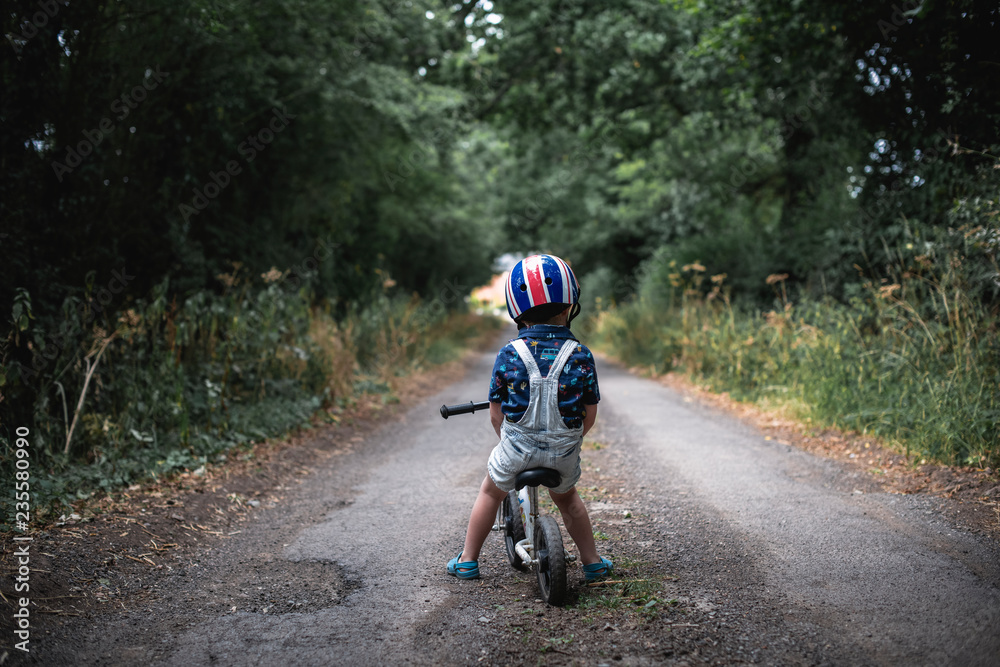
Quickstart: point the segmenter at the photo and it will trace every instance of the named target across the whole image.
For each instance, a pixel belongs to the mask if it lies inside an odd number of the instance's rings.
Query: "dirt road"
[[[583,589],[579,569],[571,570],[570,606],[555,610],[535,601],[533,577],[507,567],[498,537],[489,538],[481,562],[484,580],[462,583],[444,575],[444,562],[461,548],[464,528],[494,437],[484,413],[441,420],[437,406],[483,397],[493,355],[487,352],[458,381],[429,397],[284,494],[283,502],[264,507],[239,534],[175,568],[156,584],[156,594],[139,606],[75,621],[36,641],[28,662],[42,664],[242,665],[531,664],[775,664],[1000,665],[1000,551],[995,543],[951,527],[940,514],[938,500],[870,492],[870,484],[833,463],[768,440],[739,422],[691,402],[668,389],[604,363],[599,369],[603,399],[597,429],[587,443],[582,491],[592,510],[600,548],[618,562],[619,587]]]

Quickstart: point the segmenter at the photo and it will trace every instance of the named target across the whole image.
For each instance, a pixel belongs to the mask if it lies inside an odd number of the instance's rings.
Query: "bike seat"
[[[548,468],[534,468],[523,471],[516,476],[515,481],[515,486],[518,491],[527,486],[537,486],[542,485],[551,488],[557,487],[561,482],[561,476],[558,471]]]

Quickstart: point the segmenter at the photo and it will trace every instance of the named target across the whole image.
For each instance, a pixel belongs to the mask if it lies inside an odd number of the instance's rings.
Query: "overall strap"
[[[569,358],[575,349],[580,344],[575,340],[570,339],[565,341],[548,372],[547,379],[550,378],[557,383],[563,369]]]
[[[578,341],[570,339],[565,341],[561,347],[559,352],[551,365],[546,378],[542,378],[538,365],[523,339],[516,339],[511,343],[525,365],[531,379],[544,379],[553,378],[557,380],[562,371],[563,367],[576,346],[579,345]]]
[[[525,365],[529,375],[529,380],[538,380],[542,379],[538,365],[523,339],[519,339],[512,340],[512,345]]]

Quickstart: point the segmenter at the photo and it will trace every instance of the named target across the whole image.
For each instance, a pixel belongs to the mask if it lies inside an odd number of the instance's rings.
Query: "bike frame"
[[[516,484],[535,482],[522,487],[516,494],[506,493],[498,508],[492,531],[503,532],[506,552],[511,566],[518,569],[531,568],[535,570],[541,595],[545,602],[557,606],[564,604],[566,593],[566,566],[578,559],[567,551],[556,518],[540,515],[538,484],[558,484],[559,475],[556,470],[540,467],[526,471],[524,476],[518,475]],[[451,406],[443,405],[440,410],[441,416],[446,419],[451,415],[468,413],[488,409],[490,404],[484,401]],[[517,515],[512,505],[515,494],[517,498]],[[524,538],[516,542],[512,541],[523,532]],[[515,521],[515,516],[521,517],[520,526]],[[509,507],[510,513],[505,517],[505,507]],[[562,559],[557,555],[562,551]]]
[[[534,537],[535,525],[538,519],[538,487],[525,486],[518,493],[518,509],[526,538],[515,544],[515,549],[526,566],[537,566],[537,558],[534,552]],[[503,531],[503,504],[497,511],[496,519],[492,529],[495,533]]]
[[[524,562],[532,566],[537,565],[537,559],[534,552],[534,535],[535,527],[538,517],[538,487],[524,487],[518,492],[519,510],[526,537],[515,545],[515,549]],[[498,526],[500,522],[500,510],[498,510]]]
[[[534,539],[535,527],[539,517],[539,511],[538,486],[525,486],[518,493],[518,507],[525,536],[526,537],[515,545],[515,549],[526,566],[534,566],[539,563],[534,548]],[[497,512],[495,522],[492,528],[494,532],[503,532],[502,503]],[[576,561],[576,555],[564,552],[565,560],[569,563]]]

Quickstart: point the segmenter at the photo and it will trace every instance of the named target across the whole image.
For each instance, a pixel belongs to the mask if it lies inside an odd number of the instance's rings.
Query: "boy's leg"
[[[506,494],[494,484],[488,474],[484,479],[473,507],[469,522],[461,562],[477,561],[483,544],[492,529],[498,508]]]
[[[587,510],[575,487],[565,493],[559,494],[549,491],[550,496],[560,511],[565,528],[577,546],[581,560],[584,565],[601,562],[593,535],[592,527]]]

